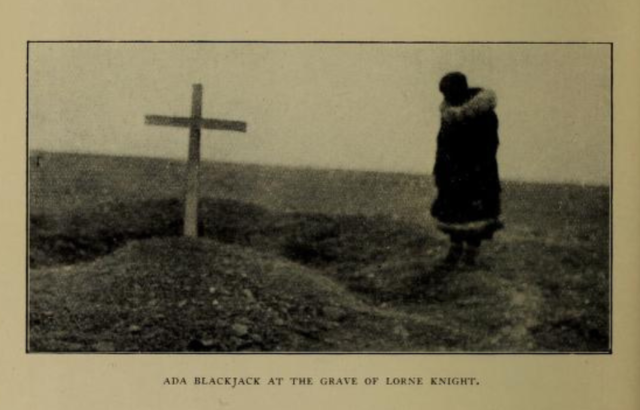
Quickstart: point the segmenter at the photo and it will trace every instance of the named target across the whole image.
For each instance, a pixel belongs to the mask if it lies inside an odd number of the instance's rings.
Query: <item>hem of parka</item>
[[[463,240],[477,239],[482,240],[491,240],[496,232],[504,228],[504,223],[498,218],[463,223],[448,223],[439,221],[437,225],[438,229],[447,234]]]

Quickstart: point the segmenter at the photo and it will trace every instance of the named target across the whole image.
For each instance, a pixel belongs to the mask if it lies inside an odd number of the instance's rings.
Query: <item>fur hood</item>
[[[472,118],[492,110],[496,108],[497,104],[497,98],[495,94],[492,90],[479,89],[473,97],[463,104],[459,106],[451,106],[445,101],[442,102],[440,109],[443,121],[448,123],[453,122],[460,121],[464,119]]]

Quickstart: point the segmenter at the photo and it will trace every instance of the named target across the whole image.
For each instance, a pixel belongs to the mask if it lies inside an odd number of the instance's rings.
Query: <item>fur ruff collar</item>
[[[440,109],[443,121],[448,123],[453,122],[460,121],[478,116],[494,109],[497,104],[497,98],[494,92],[491,90],[480,89],[475,95],[462,105],[458,106],[451,106],[445,101],[442,102]]]

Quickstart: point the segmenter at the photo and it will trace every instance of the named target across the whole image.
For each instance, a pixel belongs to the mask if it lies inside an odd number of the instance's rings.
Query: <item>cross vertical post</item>
[[[192,113],[191,117],[193,121],[190,127],[187,170],[187,190],[185,200],[185,206],[183,234],[188,237],[198,237],[198,208],[199,186],[200,150],[200,121],[202,117],[202,95],[203,93],[201,84],[194,84],[192,94]]]

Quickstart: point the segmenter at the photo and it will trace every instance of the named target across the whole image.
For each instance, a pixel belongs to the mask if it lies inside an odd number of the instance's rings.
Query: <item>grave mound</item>
[[[386,343],[366,334],[386,334],[387,343],[400,347],[407,336],[403,326],[420,326],[424,333],[426,324],[380,312],[360,300],[338,283],[316,271],[280,257],[247,248],[206,239],[156,238],[142,241],[132,241],[112,254],[92,262],[32,270],[30,278],[31,293],[39,296],[30,302],[30,348],[36,351],[136,351],[170,352],[189,351],[319,351],[342,349],[346,346],[355,350]]]
[[[131,242],[111,255],[89,263],[35,270],[31,276],[31,291],[41,295],[31,306],[31,346],[37,350],[172,351],[207,350],[218,351],[295,349],[300,338],[307,338],[345,318],[358,304],[337,285],[320,275],[314,275],[301,266],[248,249],[204,239],[166,238]],[[53,334],[46,329],[58,329]]]

